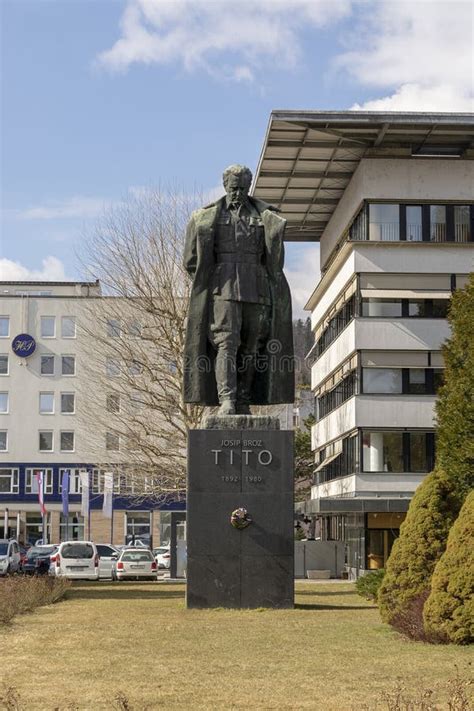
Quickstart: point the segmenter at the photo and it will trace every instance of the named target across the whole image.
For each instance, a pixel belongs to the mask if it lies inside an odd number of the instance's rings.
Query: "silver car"
[[[118,559],[113,563],[112,578],[116,580],[133,579],[146,579],[157,580],[157,564],[153,555],[149,549],[139,548],[126,548],[120,552]]]
[[[0,576],[19,571],[21,555],[18,542],[15,540],[0,539]]]

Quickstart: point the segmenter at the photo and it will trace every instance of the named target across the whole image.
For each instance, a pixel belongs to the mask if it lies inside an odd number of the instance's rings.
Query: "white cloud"
[[[120,22],[122,35],[111,48],[99,54],[98,63],[114,71],[124,71],[134,63],[153,64],[180,63],[187,71],[203,68],[214,76],[248,82],[254,79],[256,70],[268,65],[286,68],[294,66],[300,57],[300,33],[307,27],[320,28],[346,15],[350,9],[351,0],[244,0],[233,4],[227,0],[175,0],[169,3],[158,0],[129,0]]]
[[[305,318],[310,314],[304,310],[304,306],[320,280],[320,249],[319,244],[287,243],[285,248],[287,266],[285,272],[291,290],[293,306],[293,318]]]
[[[67,279],[63,263],[57,258],[53,256],[48,256],[42,260],[42,268],[37,270],[32,270],[24,266],[19,262],[10,260],[5,258],[0,258],[0,280],[5,281],[63,281]]]
[[[437,111],[471,111],[473,106],[473,19],[474,7],[471,1],[412,0],[408,1],[379,0],[367,4],[358,22],[347,41],[353,46],[337,58],[336,65],[345,70],[362,85],[395,90],[391,94],[353,106],[353,109],[410,111],[414,110]]]
[[[64,200],[51,202],[44,205],[33,206],[16,212],[17,217],[27,220],[49,220],[79,218],[88,219],[97,217],[102,214],[105,208],[110,205],[110,201],[98,198],[82,196],[74,196]]]
[[[445,85],[426,87],[412,83],[402,85],[394,94],[378,99],[366,101],[362,105],[354,104],[351,109],[356,110],[379,111],[423,111],[470,112],[474,110],[474,97],[461,92],[453,86]]]

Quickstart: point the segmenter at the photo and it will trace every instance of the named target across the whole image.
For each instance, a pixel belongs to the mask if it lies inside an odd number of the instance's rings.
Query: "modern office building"
[[[315,520],[317,536],[346,542],[346,568],[350,577],[384,566],[415,489],[433,466],[436,444],[434,414],[436,391],[443,379],[442,344],[450,333],[446,317],[452,292],[466,284],[474,252],[474,115],[458,114],[275,111],[271,116],[254,185],[254,194],[278,206],[288,221],[288,239],[295,241],[320,241],[321,278],[305,307],[311,312],[314,345],[310,353],[316,422],[311,431],[316,466],[310,499],[303,508]]]
[[[111,462],[106,432],[97,432],[86,415],[93,401],[97,403],[102,398],[106,408],[106,394],[98,392],[91,380],[89,335],[84,327],[91,299],[104,304],[99,282],[0,282],[0,538],[15,536],[22,544],[44,538],[36,472],[44,471],[44,492],[46,536],[48,541],[89,538],[96,541],[123,544],[135,538],[158,545],[162,540],[169,540],[171,511],[184,509],[184,502],[158,503],[147,497],[132,495],[130,484],[114,467],[113,517],[109,518],[102,514],[104,473],[98,462]],[[85,518],[81,513],[82,490],[80,471],[88,471],[90,476],[90,513]],[[64,470],[70,471],[69,516],[62,514],[61,481]],[[98,450],[97,442],[102,442],[102,451]]]

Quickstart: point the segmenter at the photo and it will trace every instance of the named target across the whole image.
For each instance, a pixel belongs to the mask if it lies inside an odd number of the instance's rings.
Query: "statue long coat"
[[[216,262],[214,251],[215,227],[217,218],[225,202],[225,196],[214,203],[193,212],[187,230],[183,264],[193,280],[187,323],[184,359],[184,374],[183,393],[185,402],[211,406],[219,405],[214,369],[215,350],[208,339],[209,302],[211,297],[210,286]],[[278,215],[270,205],[253,197],[248,197],[259,212],[264,226],[265,244],[265,264],[269,277],[272,305],[270,334],[264,352],[258,354],[257,369],[251,395],[253,405],[268,405],[282,403],[292,403],[294,399],[294,368],[291,299],[289,287],[283,271],[284,255],[283,238],[286,221]]]

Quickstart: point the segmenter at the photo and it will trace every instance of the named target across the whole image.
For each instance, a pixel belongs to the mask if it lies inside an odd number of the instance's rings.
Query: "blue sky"
[[[223,0],[93,0],[2,0],[2,212],[0,262],[2,278],[82,278],[75,252],[85,232],[106,206],[125,199],[133,187],[175,183],[185,190],[217,188],[223,168],[234,161],[255,168],[272,108],[343,109],[354,107],[399,110],[472,110],[472,2],[406,2],[334,0],[261,0],[236,4]],[[318,248],[292,245],[287,249],[289,275],[297,279],[303,261],[315,267],[307,285],[317,280]]]

